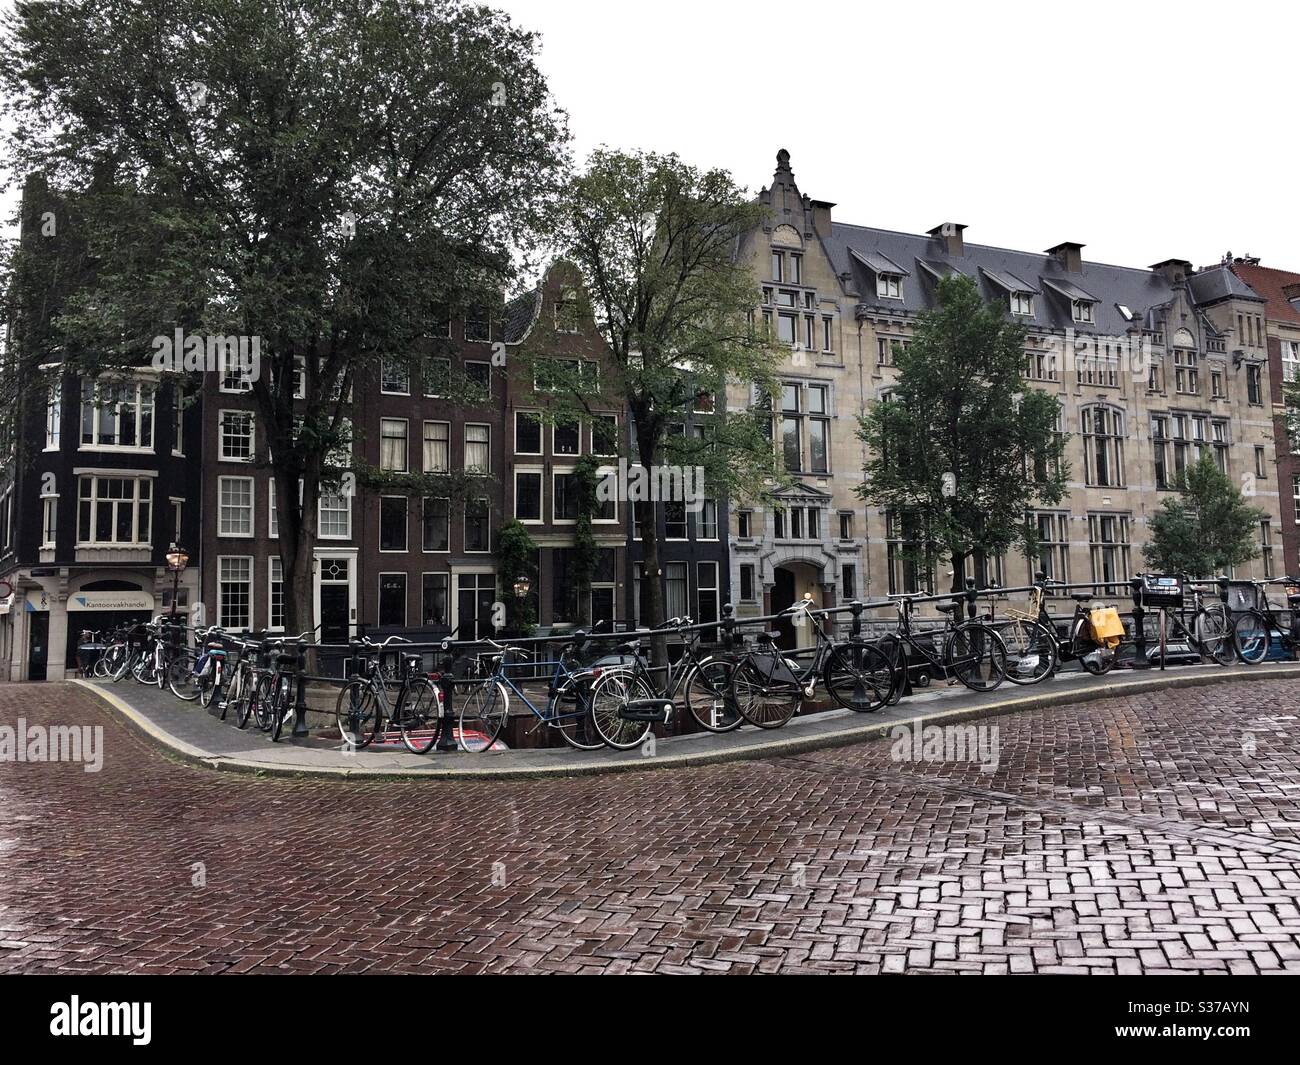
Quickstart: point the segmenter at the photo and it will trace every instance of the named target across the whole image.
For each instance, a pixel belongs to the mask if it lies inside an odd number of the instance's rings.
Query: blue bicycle
[[[594,724],[592,710],[592,686],[603,670],[584,665],[579,658],[587,633],[580,630],[562,648],[556,661],[511,661],[527,654],[520,647],[483,640],[497,652],[490,657],[487,675],[465,694],[458,716],[458,741],[462,750],[476,752],[488,750],[494,746],[509,716],[510,695],[516,696],[537,719],[537,724],[557,730],[568,745],[580,750],[597,750],[606,745]],[[553,667],[547,685],[547,699],[540,709],[520,686],[527,678],[519,675],[524,669],[534,673],[540,667]]]

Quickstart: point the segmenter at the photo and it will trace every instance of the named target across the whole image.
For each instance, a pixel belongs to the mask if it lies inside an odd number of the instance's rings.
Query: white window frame
[[[490,423],[466,422],[463,429],[463,467],[465,472],[471,472],[490,473],[492,468],[491,462],[492,456],[492,428]],[[481,428],[486,430],[487,434],[486,441],[475,441],[476,446],[485,443],[487,455],[487,463],[483,466],[471,466],[469,462],[469,444],[468,433],[471,428]]]
[[[1073,321],[1088,324],[1095,324],[1096,316],[1094,301],[1081,299],[1071,299],[1071,305],[1072,317]]]
[[[255,479],[251,476],[222,475],[217,478],[217,488],[218,536],[224,538],[252,539],[255,535]],[[223,491],[226,484],[232,482],[242,482],[248,485],[248,532],[228,532],[226,521],[226,512],[228,505],[223,500]]]
[[[558,518],[556,509],[560,498],[560,493],[555,485],[558,478],[571,476],[576,472],[573,466],[565,469],[553,468],[551,476],[551,524],[558,526],[573,526],[577,524],[577,518]]]
[[[405,554],[409,552],[410,530],[410,515],[409,496],[380,494],[379,499],[380,506],[379,517],[379,523],[378,552],[384,554]],[[382,528],[383,524],[383,502],[387,499],[398,499],[404,501],[405,531],[402,548],[386,548],[382,546],[383,542]]]
[[[404,372],[405,382],[405,387],[400,390],[386,387],[387,373],[390,361],[388,357],[381,356],[380,375],[380,393],[386,395],[410,396],[410,363],[402,363],[394,358],[393,364],[402,368]]]
[[[218,461],[245,464],[253,462],[256,454],[256,424],[253,412],[239,409],[223,409],[218,412]],[[227,455],[227,441],[228,437],[226,420],[228,415],[232,415],[247,419],[248,431],[248,455],[244,457]]]
[[[329,541],[346,541],[352,538],[351,510],[352,498],[351,494],[343,492],[322,492],[318,496],[318,513],[317,517],[318,539]],[[344,513],[346,517],[346,531],[342,533],[325,533],[325,515],[327,510],[332,513]],[[327,499],[332,500],[341,499],[345,504],[343,508],[327,508],[323,505]]]
[[[478,497],[473,501],[485,504],[487,512],[486,526],[487,534],[487,547],[480,549],[469,549],[468,544],[468,538],[465,534],[468,520],[468,498],[462,514],[462,544],[465,554],[491,554],[492,546],[491,503],[489,497]]]
[[[877,296],[881,298],[902,300],[903,296],[901,291],[902,279],[901,275],[889,273],[879,273],[877,277]]]
[[[545,525],[546,499],[544,489],[546,477],[544,467],[536,465],[516,466],[514,473],[514,515],[515,519],[526,525]],[[524,518],[519,515],[519,478],[524,475],[538,478],[538,516],[534,518]]]
[[[78,450],[94,452],[154,453],[156,448],[157,389],[153,382],[139,381],[111,381],[106,379],[91,381],[92,413],[92,439],[90,443],[83,441],[81,425],[84,421],[85,395],[83,389],[78,411]],[[142,435],[140,431],[145,411],[149,411],[150,440],[148,444],[125,445],[118,443],[101,443],[102,416],[107,412],[98,400],[100,385],[134,384],[135,389],[134,408],[137,439]],[[113,420],[116,438],[120,438],[121,418],[119,412],[122,404],[118,403],[109,416]]]
[[[78,475],[76,542],[78,546],[130,547],[151,547],[151,535],[155,504],[153,477],[127,474],[116,474],[107,472]],[[130,541],[120,541],[114,540],[100,541],[94,538],[97,523],[95,519],[100,499],[98,493],[99,481],[108,479],[133,481],[135,485],[133,496],[129,501],[132,507],[132,526],[134,538]],[[82,486],[87,480],[92,484],[90,499],[91,517],[88,529],[90,539],[82,540],[80,530],[80,516],[82,503],[85,499],[82,494]],[[140,539],[142,491],[140,487],[144,484],[149,484],[149,528],[144,529],[144,539]],[[127,503],[129,500],[113,500],[105,498],[104,502],[115,505]],[[115,520],[112,528],[117,529]]]
[[[44,493],[40,497],[42,501],[42,530],[41,549],[54,549],[57,545],[58,503],[60,496],[56,493]]]
[[[451,422],[429,419],[423,422],[422,431],[422,463],[424,472],[438,472],[443,473],[450,472],[451,467],[450,458],[450,434]],[[446,461],[442,466],[431,464],[429,458],[429,443],[428,430],[429,426],[442,426],[445,430]]]
[[[284,632],[283,620],[278,626],[274,621],[275,585],[280,584],[280,600],[282,614],[285,609],[283,570],[282,562],[279,555],[270,555],[267,561],[267,632]],[[280,581],[275,580],[276,569],[280,569]]]
[[[451,553],[451,537],[450,533],[452,512],[451,501],[450,497],[426,496],[421,498],[420,520],[421,538],[421,551],[425,554],[446,555]],[[447,514],[445,530],[447,534],[445,538],[447,546],[443,549],[432,549],[425,547],[424,532],[425,522],[424,518],[427,502],[432,499],[437,499],[447,504]]]
[[[387,576],[401,577],[403,581],[403,600],[402,621],[399,628],[407,628],[409,620],[409,610],[410,588],[409,575],[404,571],[381,571],[377,574],[376,623],[377,627],[385,624],[381,620],[383,581]]]
[[[558,421],[552,424],[551,429],[552,433],[551,448],[551,453],[554,458],[566,460],[575,459],[583,455],[582,444],[582,426],[580,421],[575,417],[572,421],[576,436],[576,451],[559,453],[556,443],[556,433],[561,426]]]
[[[246,583],[248,596],[247,623],[243,628],[247,630],[252,630],[255,607],[255,558],[250,555],[218,555],[217,560],[216,599],[216,624],[224,628],[229,628],[235,624],[224,616],[222,608],[223,604],[222,587],[225,582],[223,578],[223,563],[230,561],[243,561],[248,563],[248,575]],[[237,627],[234,631],[240,631]]]
[[[1026,292],[1011,292],[1011,311],[1014,315],[1026,317],[1034,316],[1033,301],[1033,294]]]
[[[542,456],[545,451],[545,426],[541,419],[541,411],[529,409],[519,409],[514,412],[514,451],[515,455]],[[536,417],[538,430],[538,449],[534,451],[525,451],[520,448],[519,439],[519,425],[521,416],[526,419]]]
[[[400,473],[407,473],[410,469],[410,457],[409,418],[381,417],[380,422],[380,469],[387,472]],[[386,425],[395,425],[400,423],[402,429],[401,435],[402,445],[402,465],[398,467],[385,466],[384,457],[385,440],[398,438],[390,437],[386,434]]]

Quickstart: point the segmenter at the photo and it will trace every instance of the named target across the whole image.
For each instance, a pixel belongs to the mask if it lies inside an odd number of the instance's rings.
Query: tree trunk
[[[659,503],[649,498],[639,509],[637,524],[642,548],[643,570],[641,597],[642,616],[639,627],[655,628],[665,621],[665,609],[660,560],[657,517]],[[657,415],[645,406],[633,405],[632,412],[638,445],[639,461],[651,482],[657,458],[659,433],[661,428]],[[651,661],[653,666],[662,667],[667,666],[666,636],[651,637]],[[637,514],[635,503],[629,503]]]
[[[969,553],[963,552],[951,552],[950,557],[950,563],[952,567],[951,592],[961,592],[965,591],[964,574],[964,565]]]

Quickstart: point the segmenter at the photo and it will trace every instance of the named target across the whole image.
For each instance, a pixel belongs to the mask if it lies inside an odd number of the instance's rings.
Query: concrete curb
[[[486,781],[573,777],[687,767],[788,756],[886,738],[896,726],[949,725],[968,720],[1136,694],[1225,683],[1300,676],[1300,663],[1229,669],[1185,677],[1156,674],[1124,680],[1099,680],[1086,688],[1032,694],[973,706],[923,711],[911,717],[868,721],[810,735],[781,737],[733,748],[720,748],[702,752],[662,753],[650,758],[635,754],[615,760],[583,761],[584,752],[573,752],[574,758],[554,765],[473,769],[432,767],[425,769],[315,767],[289,762],[265,762],[207,752],[175,737],[113,693],[79,678],[68,681],[92,693],[121,714],[130,728],[181,761],[209,769],[260,776],[338,778],[375,780]]]

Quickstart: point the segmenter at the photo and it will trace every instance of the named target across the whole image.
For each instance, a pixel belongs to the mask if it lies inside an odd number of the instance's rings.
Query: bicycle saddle
[[[757,635],[760,639],[768,641],[775,641],[781,637],[781,632],[773,630],[763,632]]]
[[[1204,594],[1211,594],[1216,591],[1205,586],[1197,585],[1191,585],[1188,590],[1193,593]]]
[[[941,603],[936,606],[937,611],[946,614],[953,614],[958,610],[959,605],[955,603],[949,603],[945,604]]]
[[[629,642],[618,645],[615,649],[616,653],[621,654],[635,654],[639,652],[641,645],[640,639],[636,639]]]
[[[1091,593],[1081,592],[1076,592],[1069,595],[1074,601],[1082,603],[1091,601],[1095,596]]]

